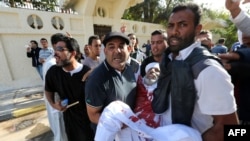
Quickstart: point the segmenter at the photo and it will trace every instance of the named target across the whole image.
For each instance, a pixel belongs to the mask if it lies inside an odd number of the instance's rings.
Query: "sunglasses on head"
[[[68,49],[64,47],[58,46],[56,46],[55,49],[55,51],[60,51],[61,52],[69,50]]]

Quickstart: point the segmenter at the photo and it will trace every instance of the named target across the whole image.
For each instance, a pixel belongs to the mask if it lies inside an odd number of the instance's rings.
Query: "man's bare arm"
[[[213,116],[214,120],[214,126],[213,126],[205,132],[204,132],[202,136],[203,140],[204,141],[224,141],[224,125],[238,125],[239,123],[239,121],[236,113],[234,111],[234,113],[226,115],[217,115]]]
[[[91,122],[97,124],[98,124],[101,113],[101,107],[99,108],[97,107],[93,107],[87,104],[86,103],[87,111],[88,115]]]

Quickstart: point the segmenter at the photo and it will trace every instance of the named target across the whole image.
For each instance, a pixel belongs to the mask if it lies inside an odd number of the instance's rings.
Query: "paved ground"
[[[53,141],[53,133],[51,132],[47,118],[47,114],[45,110],[44,111],[36,112],[35,113],[20,117],[1,122],[0,125],[0,140],[3,141]]]
[[[0,92],[0,121],[2,121],[10,119],[32,113],[33,112],[40,111],[45,109],[43,95],[43,89],[41,86],[37,86],[39,87],[26,88],[15,90]]]
[[[16,90],[10,91],[0,92],[0,141],[53,141],[53,133],[51,132],[47,118],[47,113],[45,109],[44,100],[43,98],[42,87],[34,87],[32,88],[27,88]]]

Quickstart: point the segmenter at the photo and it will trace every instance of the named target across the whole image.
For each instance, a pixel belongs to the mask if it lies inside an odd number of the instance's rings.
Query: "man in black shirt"
[[[103,110],[107,105],[113,101],[118,100],[122,101],[129,105],[133,109],[135,105],[136,91],[136,84],[135,71],[132,65],[128,63],[129,55],[129,41],[128,37],[124,34],[120,32],[109,32],[105,37],[103,43],[105,47],[104,52],[106,57],[105,61],[96,68],[90,75],[86,82],[85,93],[87,109],[89,117],[95,128],[99,121],[100,116]]]
[[[90,68],[81,64],[77,61],[77,57],[79,52],[79,45],[75,39],[65,36],[61,37],[54,48],[55,52],[56,64],[50,68],[46,74],[45,85],[45,93],[48,101],[52,107],[58,110],[63,112],[65,127],[67,135],[69,141],[94,141],[94,134],[90,126],[90,121],[87,114],[85,101],[85,97],[84,93],[85,83],[83,80],[86,76],[90,70]],[[68,101],[68,105],[73,104],[71,103],[76,103],[76,105],[70,107],[66,105],[61,104],[61,101],[66,99]],[[54,99],[55,92],[57,92],[61,99],[59,102]]]
[[[143,61],[141,65],[140,72],[141,70],[141,76],[144,77],[146,73],[145,70],[146,66],[150,63],[155,62],[160,62],[162,58],[162,55],[167,47],[168,47],[167,40],[167,33],[165,31],[159,30],[155,30],[155,31],[151,33],[151,51],[152,55],[143,60]]]
[[[39,74],[42,79],[43,79],[42,70],[42,65],[39,61],[38,58],[39,60],[39,53],[41,49],[42,48],[38,47],[38,45],[37,41],[33,40],[32,41],[31,39],[30,44],[27,48],[27,57],[32,58],[32,66],[35,67]]]

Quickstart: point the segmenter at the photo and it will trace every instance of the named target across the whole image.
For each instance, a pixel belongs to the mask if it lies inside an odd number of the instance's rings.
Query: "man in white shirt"
[[[96,68],[96,67],[103,62],[100,60],[101,46],[101,41],[99,37],[100,36],[94,35],[92,36],[90,36],[88,41],[88,45],[89,51],[90,51],[88,56],[84,59],[83,64],[84,65],[85,65],[91,68],[92,69]]]
[[[167,30],[169,48],[164,52],[164,57],[161,63],[161,73],[157,85],[157,87],[154,92],[154,97],[152,103],[153,112],[164,115],[163,116],[164,125],[179,124],[184,124],[190,126],[199,131],[202,136],[203,140],[210,141],[224,141],[224,126],[229,124],[236,125],[239,123],[236,111],[236,105],[233,93],[233,86],[230,76],[219,62],[215,60],[217,58],[204,48],[201,47],[200,42],[195,42],[195,38],[200,32],[203,26],[200,24],[201,14],[201,9],[197,4],[191,3],[183,3],[173,8],[168,21]],[[200,70],[196,69],[198,73],[193,70],[198,61],[201,61],[203,66]],[[192,65],[194,59],[197,59]]]

